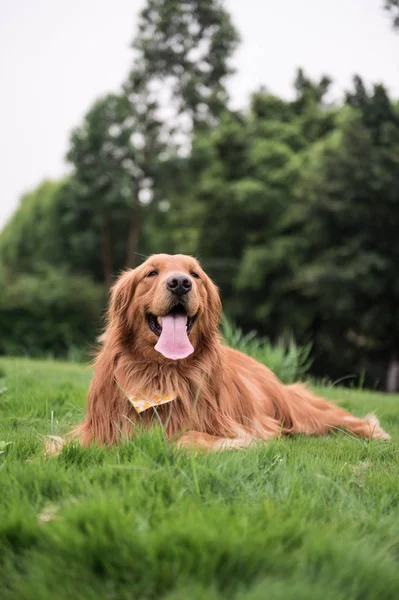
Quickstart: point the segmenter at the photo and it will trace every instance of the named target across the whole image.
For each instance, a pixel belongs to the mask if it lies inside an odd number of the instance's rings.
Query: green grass
[[[304,377],[311,365],[311,345],[298,346],[293,337],[289,337],[281,338],[278,343],[272,344],[268,338],[259,336],[256,331],[251,331],[246,333],[224,315],[222,319],[221,330],[222,335],[225,344],[251,356],[256,360],[266,365],[286,384],[292,383]]]
[[[365,442],[344,434],[317,439],[300,438],[279,440],[246,451],[196,456],[185,454],[166,444],[159,430],[142,434],[139,438],[115,449],[65,447],[61,455],[46,461],[43,457],[43,435],[63,433],[81,419],[91,372],[73,364],[8,359],[0,361],[0,440],[9,444],[0,446],[0,563],[0,596],[1,600],[116,599],[219,600],[308,599],[399,598],[399,397],[332,388],[321,390],[331,399],[342,399],[342,404],[360,416],[374,409],[393,438],[391,442]]]

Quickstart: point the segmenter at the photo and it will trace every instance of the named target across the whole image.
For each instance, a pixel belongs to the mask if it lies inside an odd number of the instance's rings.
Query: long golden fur
[[[374,416],[359,418],[313,394],[303,384],[283,385],[268,368],[240,352],[221,345],[218,329],[221,312],[221,303],[217,289],[195,259],[189,256],[160,254],[150,257],[138,268],[124,272],[113,286],[103,343],[96,360],[94,376],[89,393],[86,419],[76,430],[83,444],[92,443],[113,444],[125,436],[134,436],[135,424],[150,428],[154,423],[163,422],[167,436],[177,439],[180,445],[190,445],[210,449],[221,449],[247,446],[254,440],[290,434],[323,435],[336,428],[343,428],[359,436],[385,439],[389,438]],[[153,348],[159,340],[148,324],[148,314],[162,317],[170,311],[173,296],[166,284],[168,277],[183,273],[190,281],[193,287],[184,297],[184,309],[188,317],[196,318],[188,337],[195,351],[182,360],[169,360]],[[176,393],[177,399],[156,409],[150,408],[139,415],[126,396],[135,393],[156,394]]]

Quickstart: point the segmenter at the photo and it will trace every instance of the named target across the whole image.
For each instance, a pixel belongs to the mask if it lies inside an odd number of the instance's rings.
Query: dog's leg
[[[341,427],[346,430],[347,430],[360,437],[385,440],[390,439],[390,435],[382,429],[378,419],[374,414],[370,414],[363,418],[358,418],[349,413],[347,413],[342,419],[341,423],[336,427]]]
[[[177,445],[181,448],[191,448],[195,450],[220,451],[246,448],[257,441],[252,437],[248,435],[243,435],[242,437],[230,438],[225,438],[195,431],[189,431],[181,436],[178,440]]]
[[[347,411],[334,405],[322,398],[316,396],[304,386],[300,384],[295,384],[287,387],[289,393],[290,419],[292,423],[291,433],[303,433],[309,435],[322,435],[332,431],[341,429],[349,431],[360,437],[375,439],[389,439],[390,437],[382,428],[378,420],[375,415],[368,415],[363,418],[356,417]]]

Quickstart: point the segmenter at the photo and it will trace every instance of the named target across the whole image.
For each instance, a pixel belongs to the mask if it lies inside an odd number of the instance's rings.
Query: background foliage
[[[380,84],[367,89],[358,75],[340,102],[329,103],[330,78],[311,81],[301,69],[294,78],[294,98],[288,101],[271,94],[266,88],[253,92],[249,107],[238,112],[230,109],[225,85],[239,37],[221,0],[148,0],[141,14],[133,48],[132,67],[121,88],[97,100],[71,135],[68,156],[73,171],[64,181],[44,183],[21,199],[22,203],[0,236],[1,283],[4,290],[0,302],[1,353],[67,354],[68,348],[86,346],[101,326],[101,312],[109,286],[122,268],[138,264],[144,256],[158,251],[196,254],[220,287],[227,315],[245,331],[256,330],[262,338],[256,351],[268,363],[267,348],[281,339],[296,339],[306,354],[311,342],[313,374],[323,376],[363,375],[367,384],[384,386],[387,369],[396,362],[399,350],[399,285],[397,274],[399,256],[399,105]],[[397,0],[385,4],[397,26]]]

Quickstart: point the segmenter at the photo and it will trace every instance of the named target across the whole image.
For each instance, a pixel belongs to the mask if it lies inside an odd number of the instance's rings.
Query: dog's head
[[[121,275],[113,287],[108,315],[110,327],[115,327],[140,350],[143,356],[156,358],[161,356],[170,360],[181,360],[198,350],[202,342],[216,335],[221,313],[221,304],[217,288],[193,257],[182,255],[171,255],[161,254],[152,256],[136,269],[127,271]]]

